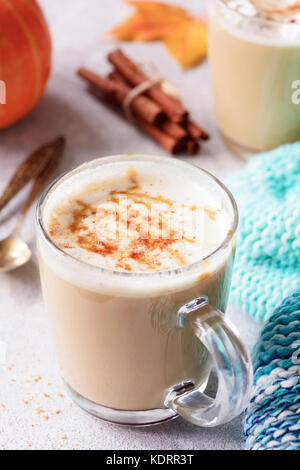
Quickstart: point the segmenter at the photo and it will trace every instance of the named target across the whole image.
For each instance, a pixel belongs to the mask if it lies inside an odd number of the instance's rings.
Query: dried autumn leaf
[[[111,30],[110,34],[114,36],[119,40],[128,41],[134,40],[139,41],[149,41],[160,40],[164,41],[171,54],[181,63],[183,67],[188,67],[194,65],[202,59],[206,54],[206,25],[204,21],[194,19],[187,11],[180,7],[153,1],[146,1],[128,0],[127,3],[136,8],[136,12],[126,20]]]
[[[156,23],[167,23],[172,24],[181,23],[182,21],[191,19],[191,15],[188,14],[186,10],[180,7],[167,4],[159,2],[148,1],[144,1],[128,0],[127,3],[137,9],[139,13],[150,21]]]
[[[158,24],[152,22],[146,19],[138,13],[137,13],[128,18],[127,20],[111,30],[109,34],[116,37],[118,40],[125,41],[152,41],[164,39],[166,37],[175,30],[176,26],[172,24],[162,24],[161,22]]]
[[[136,37],[139,31],[144,28],[144,24],[141,16],[139,13],[135,13],[130,17],[120,24],[109,31],[109,34],[113,36],[122,41],[136,40]]]
[[[184,68],[187,68],[195,65],[199,62],[206,56],[207,48],[207,30],[206,23],[201,20],[191,20],[191,21],[183,23],[176,31],[164,40],[166,46],[172,56],[177,59]]]
[[[192,17],[182,8],[157,2],[145,1],[128,1],[127,3],[137,9],[136,13],[116,27],[112,29],[109,33],[120,40],[131,40],[150,41],[163,39],[173,32],[182,22],[187,21]]]

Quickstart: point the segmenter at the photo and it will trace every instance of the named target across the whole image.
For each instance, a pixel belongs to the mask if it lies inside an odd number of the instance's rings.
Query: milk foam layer
[[[75,258],[91,265],[117,271],[134,272],[151,272],[164,271],[179,268],[205,258],[219,247],[228,234],[231,220],[222,200],[211,188],[194,181],[185,180],[183,174],[170,168],[168,172],[162,172],[159,165],[148,162],[133,162],[96,168],[79,177],[73,178],[53,195],[46,212],[46,228],[53,242],[61,249]]]
[[[230,195],[212,176],[201,170],[173,158],[142,155],[122,156],[104,158],[85,164],[59,180],[48,193],[39,208],[39,218],[43,231],[48,233],[48,239],[44,236],[38,238],[38,246],[40,255],[48,266],[61,277],[72,284],[93,292],[109,295],[144,297],[153,297],[181,291],[195,286],[229,266],[234,246],[234,236],[237,220],[233,202]],[[190,207],[197,206],[202,214],[200,218],[205,236],[197,238],[193,243],[174,240],[174,244],[157,246],[157,257],[151,253],[151,260],[158,259],[160,263],[151,266],[141,263],[135,264],[134,257],[129,260],[130,267],[120,263],[114,252],[112,257],[106,256],[84,249],[81,243],[71,247],[67,236],[60,237],[60,228],[70,226],[73,218],[70,214],[70,208],[82,210],[75,201],[80,197],[89,205],[106,200],[111,191],[123,191],[133,186],[133,174],[142,189],[155,197],[159,194],[164,199]],[[166,246],[176,250],[185,258],[183,264],[181,259],[166,250],[162,257],[160,249]],[[57,246],[61,243],[60,249],[55,248],[53,237],[57,239]],[[87,216],[88,226],[91,221]]]
[[[224,6],[222,14],[223,18],[220,15],[219,20],[224,28],[233,33],[246,39],[257,42],[262,42],[268,44],[288,45],[300,46],[300,13],[293,14],[292,12],[290,17],[286,15],[271,17],[256,8],[256,6],[249,0],[223,0]]]
[[[244,15],[247,16],[257,17],[267,19],[276,19],[277,21],[284,22],[289,21],[296,22],[300,21],[299,15],[300,7],[300,2],[296,0],[225,0],[224,3],[227,3],[228,6],[234,10],[239,12]]]

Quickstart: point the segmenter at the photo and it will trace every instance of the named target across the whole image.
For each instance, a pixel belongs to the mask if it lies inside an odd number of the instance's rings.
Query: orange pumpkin
[[[51,55],[51,39],[45,18],[36,0],[0,0],[0,80],[2,100],[0,100],[0,129],[7,127],[27,114],[36,105],[42,94],[50,71]]]

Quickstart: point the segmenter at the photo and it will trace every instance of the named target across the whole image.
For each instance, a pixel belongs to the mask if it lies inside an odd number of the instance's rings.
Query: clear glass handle
[[[166,397],[165,404],[188,421],[200,426],[211,427],[230,421],[242,412],[247,405],[250,397],[253,377],[251,359],[235,328],[223,313],[209,305],[207,297],[200,297],[182,306],[178,312],[178,322],[180,327],[185,328],[187,322],[189,322],[195,334],[208,350],[215,366],[218,378],[218,387],[215,399],[211,398],[193,386],[192,382],[187,382],[173,388]]]

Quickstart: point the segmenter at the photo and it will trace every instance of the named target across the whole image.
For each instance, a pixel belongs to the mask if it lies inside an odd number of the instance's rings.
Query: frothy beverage
[[[126,163],[108,169],[111,173],[103,180],[103,168],[94,170],[92,175],[86,176],[89,181],[85,184],[83,177],[78,189],[65,198],[57,194],[59,200],[58,205],[54,200],[47,224],[48,233],[55,244],[76,258],[92,265],[114,270],[132,272],[149,272],[163,271],[181,267],[204,258],[216,249],[226,237],[228,230],[228,223],[222,201],[217,199],[209,188],[200,186],[196,181],[185,185],[180,174],[161,175],[159,167],[147,162],[138,162],[131,166]]]
[[[300,140],[300,23],[299,8],[288,8],[288,2],[279,4],[272,9],[273,2],[264,2],[244,0],[213,0],[211,4],[209,34],[209,54],[217,118],[222,133],[231,142],[252,150],[267,150],[286,143]]]
[[[166,393],[176,385],[191,382],[198,386],[206,383],[210,368],[210,362],[206,348],[195,337],[191,327],[178,328],[177,311],[186,303],[200,296],[207,296],[211,305],[225,312],[228,297],[232,259],[235,216],[230,195],[206,172],[169,158],[138,156],[121,156],[101,159],[78,168],[62,179],[50,190],[40,208],[41,223],[44,233],[38,240],[42,286],[53,332],[62,374],[76,402],[89,403],[86,407],[104,418],[103,408],[136,412],[152,410],[162,411],[157,420],[165,419],[175,414],[164,406]]]

